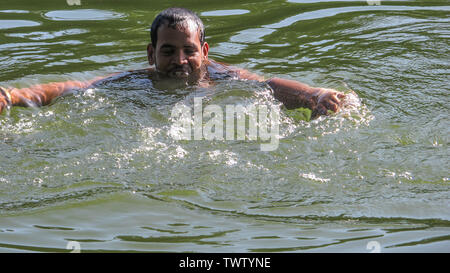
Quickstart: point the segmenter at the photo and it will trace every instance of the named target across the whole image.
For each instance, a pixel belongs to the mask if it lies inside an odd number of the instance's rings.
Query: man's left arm
[[[313,113],[313,116],[323,115],[327,115],[329,110],[334,112],[338,112],[342,106],[342,102],[345,97],[344,93],[331,89],[312,87],[306,84],[296,81],[279,78],[273,78],[266,81],[267,84],[273,89],[275,98],[279,100],[289,109],[304,107],[311,109]]]
[[[266,80],[262,77],[256,74],[250,72],[244,69],[240,69],[235,72],[239,78],[243,79],[254,80],[267,83],[272,89],[274,93],[274,97],[285,105],[286,108],[291,109],[302,107],[308,108],[313,111],[313,116],[323,115],[327,115],[329,111],[338,112],[342,106],[342,102],[345,97],[345,94],[332,89],[320,88],[312,87],[306,84],[297,81],[278,78],[273,78]]]

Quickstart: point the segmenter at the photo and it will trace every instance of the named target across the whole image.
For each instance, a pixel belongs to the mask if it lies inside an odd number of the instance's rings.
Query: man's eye
[[[167,56],[169,56],[173,54],[173,51],[171,50],[167,50],[165,51],[161,51],[162,55]]]
[[[193,55],[195,52],[195,50],[191,49],[185,49],[184,51],[186,55]]]

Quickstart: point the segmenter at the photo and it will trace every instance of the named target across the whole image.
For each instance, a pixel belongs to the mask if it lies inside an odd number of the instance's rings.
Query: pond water
[[[67,252],[69,241],[79,242],[82,251],[184,252],[369,252],[373,240],[383,252],[450,252],[449,70],[450,6],[448,1],[337,1],[327,0],[289,1],[225,1],[185,0],[182,5],[197,12],[204,22],[212,59],[248,69],[267,78],[276,76],[343,91],[354,90],[361,103],[351,110],[310,121],[295,119],[285,110],[280,111],[279,146],[273,151],[260,151],[261,141],[217,140],[176,140],[171,134],[171,109],[180,102],[190,106],[193,97],[205,95],[204,105],[278,105],[265,85],[228,79],[218,80],[214,87],[165,90],[136,75],[56,99],[51,105],[39,108],[14,107],[0,115],[0,252]],[[0,2],[0,86],[22,87],[54,81],[85,80],[115,72],[147,68],[146,46],[149,42],[149,25],[160,11],[175,4],[167,1],[126,0],[120,1],[63,0],[17,0]]]

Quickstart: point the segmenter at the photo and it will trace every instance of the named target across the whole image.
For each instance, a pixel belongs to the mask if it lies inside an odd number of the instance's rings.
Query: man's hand
[[[8,91],[0,87],[0,114],[2,113],[3,109],[7,107],[9,105],[11,105],[11,97]]]
[[[289,109],[293,109],[303,107],[311,109],[313,118],[322,115],[327,115],[329,111],[338,112],[346,95],[333,89],[315,88],[303,83],[295,81],[277,78],[272,78],[266,82],[273,88],[275,98],[281,101]]]
[[[313,112],[312,116],[324,115],[328,115],[329,111],[333,111],[334,113],[338,112],[342,105],[343,99],[345,98],[345,94],[332,89],[319,88],[317,92],[314,97],[315,97],[317,101],[315,106],[312,110]]]
[[[6,101],[3,97],[2,95],[0,98],[0,115],[5,107],[6,109],[6,105],[7,105]]]

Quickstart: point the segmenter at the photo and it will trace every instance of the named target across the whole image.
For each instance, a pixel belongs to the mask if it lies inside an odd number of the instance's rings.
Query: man
[[[332,89],[314,88],[300,82],[278,78],[266,80],[262,77],[244,70],[216,62],[208,58],[209,46],[205,40],[204,27],[202,22],[196,14],[189,10],[181,8],[170,8],[160,13],[155,19],[151,27],[151,42],[147,47],[147,51],[149,64],[153,67],[144,70],[154,82],[168,80],[187,85],[207,86],[216,75],[225,75],[240,79],[254,80],[267,83],[273,90],[274,97],[279,100],[289,109],[301,107],[310,108],[313,112],[313,116],[326,115],[329,109],[335,113],[339,110],[345,95]],[[109,78],[103,77],[86,82],[72,81],[37,85],[22,89],[10,88],[0,88],[0,114],[5,107],[14,105],[23,106],[35,105],[39,106],[48,104],[55,98],[74,89],[87,88]]]

